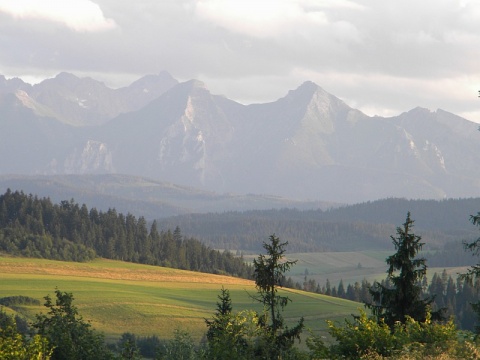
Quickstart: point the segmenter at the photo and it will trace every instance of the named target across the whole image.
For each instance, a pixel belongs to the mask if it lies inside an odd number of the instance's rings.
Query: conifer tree
[[[285,248],[288,242],[281,243],[279,238],[273,234],[269,238],[269,243],[262,244],[267,253],[266,255],[261,254],[257,259],[254,259],[254,275],[257,291],[257,296],[253,298],[264,305],[265,313],[270,317],[268,325],[265,321],[265,329],[269,344],[269,358],[273,359],[284,350],[288,350],[293,346],[294,340],[299,338],[304,326],[304,320],[302,316],[297,325],[290,329],[286,327],[281,313],[290,300],[287,296],[278,295],[278,289],[285,280],[285,274],[297,261],[292,261],[284,260]]]
[[[480,262],[468,269],[467,273],[461,275],[461,279],[465,281],[465,285],[473,285],[473,279],[480,279]],[[478,238],[470,243],[464,243],[465,249],[471,252],[476,255],[479,255],[480,251],[480,238]],[[471,307],[476,314],[478,319],[480,316],[480,301],[473,303],[471,303]],[[469,218],[473,224],[480,227],[480,212],[478,212],[477,215],[473,215]],[[480,326],[476,325],[475,330],[477,334],[480,334]]]
[[[222,287],[220,296],[218,295],[219,302],[217,302],[217,309],[215,314],[213,320],[206,319],[205,321],[208,328],[207,337],[208,340],[211,341],[218,337],[225,332],[232,315],[232,303],[230,295],[229,290]]]
[[[424,322],[429,310],[429,306],[434,300],[432,297],[423,299],[421,297],[422,293],[421,282],[426,273],[427,266],[425,258],[415,258],[424,245],[421,241],[421,237],[413,234],[412,230],[414,221],[410,217],[410,212],[408,212],[406,220],[402,227],[397,227],[397,237],[390,236],[397,252],[385,259],[388,266],[387,279],[391,282],[391,286],[381,284],[376,281],[370,289],[370,293],[372,297],[372,302],[367,302],[366,306],[371,309],[379,322],[383,320],[388,325],[393,329],[395,322],[405,323],[407,315],[417,321]],[[432,312],[432,320],[438,320],[442,319],[442,310]]]
[[[346,293],[345,288],[343,283],[343,279],[341,279],[339,285],[338,284],[337,296],[341,298],[345,298],[346,297]]]

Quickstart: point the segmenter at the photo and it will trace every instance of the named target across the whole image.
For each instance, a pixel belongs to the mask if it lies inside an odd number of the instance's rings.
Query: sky
[[[419,106],[434,110],[440,108],[480,123],[480,1],[426,0],[275,0],[271,1],[225,0],[131,0],[0,0],[0,73],[8,78],[18,77],[27,82],[35,83],[64,71],[83,77],[90,76],[112,87],[126,86],[143,75],[166,71],[180,81],[195,79],[203,81],[211,92],[245,104],[275,101],[308,80],[314,82],[330,93],[369,115],[394,116]]]

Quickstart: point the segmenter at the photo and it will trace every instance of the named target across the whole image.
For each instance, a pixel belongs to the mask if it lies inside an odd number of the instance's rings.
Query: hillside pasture
[[[74,303],[85,320],[90,321],[94,329],[103,332],[109,340],[117,339],[124,331],[143,336],[157,335],[161,338],[171,338],[176,328],[188,331],[199,341],[206,332],[205,319],[211,317],[216,308],[217,296],[222,286],[230,290],[234,311],[249,309],[261,311],[261,307],[251,299],[250,294],[255,294],[254,282],[244,279],[108,260],[100,259],[87,263],[76,263],[35,259],[0,257],[0,297],[20,295],[32,297],[43,301],[43,297],[48,294],[53,297],[55,289],[73,293],[75,299]],[[357,312],[362,305],[354,302],[296,290],[284,289],[292,301],[286,309],[285,316],[287,323],[295,323],[301,316],[305,317],[306,326],[316,333],[324,333],[326,326],[324,319],[341,320]],[[15,310],[30,320],[34,320],[34,314],[45,311],[44,306],[16,306]]]

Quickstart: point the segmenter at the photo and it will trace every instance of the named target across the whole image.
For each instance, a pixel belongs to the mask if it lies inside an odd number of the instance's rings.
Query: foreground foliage
[[[110,359],[114,357],[107,349],[104,340],[103,335],[96,332],[92,329],[89,323],[85,322],[78,312],[77,308],[73,304],[73,295],[70,293],[62,292],[57,289],[55,303],[48,294],[45,298],[45,306],[48,310],[48,314],[38,314],[35,321],[32,326],[36,330],[38,334],[47,339],[49,343],[53,348],[52,359],[59,360],[65,360]]]
[[[267,253],[254,260],[254,275],[257,292],[252,298],[263,305],[263,314],[246,310],[236,313],[232,313],[232,303],[229,290],[222,288],[216,312],[212,320],[205,320],[208,328],[206,350],[204,355],[209,359],[297,359],[300,354],[294,346],[295,340],[299,339],[304,326],[303,316],[294,327],[288,328],[285,324],[282,314],[284,309],[291,300],[287,297],[279,295],[278,290],[285,278],[285,274],[295,262],[284,260],[285,247],[288,243],[281,243],[278,237],[271,235],[268,243],[264,243],[264,247]]]
[[[2,308],[0,311],[0,359],[9,360],[47,360],[51,359],[52,349],[46,337],[37,334],[30,338],[18,331],[17,324],[15,318],[6,314]]]
[[[382,321],[378,322],[376,318],[367,316],[366,312],[362,310],[360,316],[356,317],[351,321],[346,319],[343,327],[328,320],[329,332],[336,341],[333,345],[326,345],[322,339],[317,337],[311,337],[307,342],[311,352],[311,356],[316,359],[326,358],[331,359],[459,359],[480,359],[480,348],[474,337],[465,333],[463,337],[452,320],[445,323],[433,322],[428,312],[425,321],[417,321],[407,316],[405,323],[396,322],[392,331],[389,325]]]
[[[361,311],[359,316],[341,323],[328,322],[329,331],[334,342],[326,342],[323,338],[311,335],[307,340],[308,350],[303,350],[295,346],[272,351],[271,335],[266,326],[264,314],[251,310],[233,311],[232,301],[228,289],[222,288],[218,297],[217,308],[212,318],[206,320],[207,330],[205,339],[197,344],[186,330],[176,329],[172,340],[166,341],[155,338],[138,338],[128,333],[123,335],[114,349],[114,354],[107,349],[102,336],[94,331],[83,319],[74,305],[72,294],[56,291],[56,301],[46,296],[47,314],[38,314],[34,327],[40,331],[32,338],[21,334],[13,326],[13,318],[7,316],[0,319],[0,359],[35,359],[39,360],[58,359],[140,359],[144,357],[174,360],[180,359],[199,360],[241,360],[262,359],[267,360],[348,359],[480,359],[480,344],[475,341],[473,334],[459,332],[452,320],[445,323],[432,322],[428,312],[425,321],[417,321],[407,316],[406,324],[396,323],[393,332],[386,323],[377,321],[375,317],[369,317],[365,311]],[[142,348],[148,344],[148,353]]]

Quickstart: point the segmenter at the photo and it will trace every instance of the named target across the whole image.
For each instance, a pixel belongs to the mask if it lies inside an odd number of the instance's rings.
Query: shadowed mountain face
[[[417,108],[392,118],[370,117],[350,107],[312,82],[307,82],[275,102],[246,106],[210,93],[203,83],[195,80],[179,83],[166,73],[145,77],[124,88],[113,90],[92,79],[80,79],[70,74],[62,73],[33,87],[20,81],[0,79],[0,147],[2,158],[0,173],[37,174],[67,174],[118,173],[142,176],[218,192],[278,194],[286,197],[351,203],[388,197],[434,198],[478,196],[480,192],[480,170],[475,166],[480,160],[480,134],[476,124],[442,110],[432,111]]]

